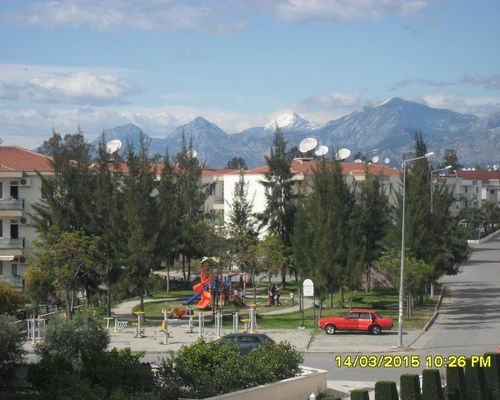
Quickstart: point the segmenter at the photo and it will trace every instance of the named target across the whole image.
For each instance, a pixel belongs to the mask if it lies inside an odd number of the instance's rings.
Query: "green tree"
[[[170,269],[173,265],[177,252],[182,226],[180,218],[180,205],[177,199],[178,193],[175,172],[175,167],[171,161],[167,151],[163,159],[163,165],[158,186],[158,195],[156,198],[157,207],[159,216],[158,220],[159,224],[159,234],[157,243],[158,247],[158,254],[167,271],[167,293],[170,289]]]
[[[10,316],[4,315],[0,313],[0,388],[7,386],[13,375],[15,369],[22,361],[24,353],[22,345],[23,343],[23,335],[21,331],[21,327],[15,323],[15,318]]]
[[[365,170],[366,178],[364,184],[360,186],[360,190],[357,197],[357,222],[360,235],[362,242],[366,279],[366,291],[370,293],[371,287],[371,268],[373,263],[380,255],[382,250],[384,249],[383,242],[390,226],[392,219],[392,212],[381,181],[380,177],[369,173],[367,166]]]
[[[136,154],[130,144],[126,150],[126,162],[127,172],[124,177],[122,187],[125,227],[122,236],[126,246],[122,255],[125,268],[122,275],[130,291],[140,297],[140,310],[144,312],[144,299],[150,274],[157,265],[158,261],[156,252],[158,235],[158,211],[154,194],[157,186],[156,181],[156,169],[153,160],[148,157],[148,145],[145,141],[144,137],[141,133],[140,146]]]
[[[68,317],[72,314],[76,292],[80,289],[85,289],[85,279],[88,275],[96,273],[101,270],[101,255],[99,251],[99,238],[94,236],[87,236],[79,231],[60,233],[52,230],[42,234],[40,240],[36,242],[37,251],[32,259],[31,264],[45,273],[46,273],[52,278],[53,284],[60,293],[66,304],[66,313]]]
[[[404,289],[408,296],[407,310],[410,316],[413,311],[413,305],[414,301],[413,297],[415,294],[420,295],[424,292],[426,284],[431,280],[435,273],[433,265],[428,264],[424,261],[416,258],[407,252],[405,252]],[[390,283],[393,288],[399,291],[400,273],[400,252],[396,250],[383,255],[376,261],[376,269],[381,272]]]
[[[200,243],[192,234],[200,226],[199,222],[204,218],[204,213],[203,206],[209,192],[209,186],[203,184],[201,180],[202,170],[202,166],[197,158],[193,156],[193,149],[191,140],[187,143],[183,135],[181,151],[176,155],[175,159],[177,167],[176,174],[177,199],[178,219],[178,226],[181,228],[178,243],[178,254],[181,258],[184,278],[185,282],[190,282],[191,276],[191,263],[194,258],[203,256],[200,252]]]
[[[261,227],[266,227],[269,233],[277,236],[280,240],[285,248],[286,253],[291,253],[291,238],[294,227],[294,221],[296,210],[296,196],[293,190],[293,175],[291,169],[291,159],[286,149],[287,143],[282,132],[276,128],[270,154],[265,156],[266,163],[268,167],[268,171],[261,183],[265,187],[266,208],[259,216],[261,223]],[[283,286],[287,282],[285,281],[287,270],[290,266],[288,262],[289,257],[285,257],[281,272]]]
[[[338,161],[328,162],[323,159],[314,173],[311,193],[304,200],[299,208],[294,234],[292,240],[295,259],[301,278],[311,278],[315,283],[315,287],[322,300],[335,289],[341,289],[343,285],[352,282],[349,267],[356,265],[356,258],[349,249],[352,244],[352,236],[354,227],[353,216],[353,210],[354,198],[348,187],[342,172],[342,167]]]
[[[100,325],[97,319],[88,312],[78,312],[73,319],[57,318],[50,320],[46,327],[45,336],[45,340],[36,347],[36,352],[43,357],[59,354],[64,356],[67,361],[76,362],[80,360],[80,352],[84,350],[89,351],[102,352],[107,348],[110,338],[107,330]]]
[[[32,304],[34,302],[37,308],[40,303],[45,303],[47,314],[49,311],[49,299],[55,296],[56,291],[54,285],[53,279],[47,270],[43,270],[38,267],[31,266],[24,272],[25,287],[32,300]]]
[[[65,135],[64,139],[58,134],[54,132],[52,137],[42,144],[43,151],[51,157],[51,164],[54,170],[55,176],[49,176],[38,174],[42,182],[42,200],[33,206],[34,211],[32,218],[35,228],[40,232],[45,232],[52,228],[61,231],[82,231],[88,234],[91,226],[88,213],[82,212],[93,200],[93,182],[91,168],[92,161],[91,154],[91,146],[86,141],[81,131],[76,132],[78,133]]]
[[[451,166],[450,172],[452,172],[456,171],[462,167],[463,166],[459,164],[458,156],[456,150],[452,149],[445,149],[444,155],[441,164],[439,164],[438,168],[444,168],[448,166]]]
[[[236,156],[229,160],[225,168],[232,169],[246,170],[248,169],[245,161],[244,158],[237,156]]]
[[[252,213],[252,203],[248,199],[248,185],[245,181],[245,175],[241,172],[237,183],[234,188],[233,195],[233,199],[229,216],[229,224],[230,246],[236,262],[244,272],[249,272],[251,276],[253,289],[254,303],[256,303],[256,287],[255,276],[257,265],[257,255],[258,233],[256,227],[256,222]]]
[[[15,287],[4,281],[0,280],[0,314],[6,313],[11,314],[15,312],[25,301],[21,291],[17,290]]]
[[[122,161],[118,153],[108,154],[106,147],[106,140],[103,133],[99,141],[96,159],[91,169],[93,185],[93,197],[91,202],[87,203],[85,210],[89,216],[90,222],[89,230],[100,237],[99,247],[103,261],[103,276],[106,287],[106,311],[108,318],[111,314],[111,288],[118,274],[120,263],[120,255],[124,250],[124,246],[119,234],[125,229],[123,214],[123,198],[119,192],[120,182],[124,179],[121,171]]]

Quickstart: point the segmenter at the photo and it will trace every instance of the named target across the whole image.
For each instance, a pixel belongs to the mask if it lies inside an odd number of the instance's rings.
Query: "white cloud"
[[[360,109],[362,107],[376,103],[377,99],[370,99],[364,98],[360,92],[338,92],[332,91],[318,95],[312,96],[299,102],[285,107],[272,115],[275,116],[281,113],[295,112],[305,116],[312,121],[321,124],[326,122],[343,116]]]
[[[122,103],[124,97],[135,91],[133,85],[120,77],[110,74],[98,74],[86,71],[69,72],[61,68],[56,68],[52,71],[48,68],[30,68],[3,64],[0,68],[0,99],[7,100],[21,100],[42,103],[66,103],[88,105],[97,105],[117,103]]]
[[[364,19],[376,19],[390,16],[409,17],[413,17],[420,14],[427,5],[428,0],[281,0],[268,3],[273,9],[278,18],[288,22],[334,21],[335,22],[346,22]]]
[[[223,1],[206,1],[202,0],[187,2],[179,2],[168,0],[108,0],[104,1],[96,0],[53,0],[36,2],[31,6],[16,12],[3,13],[3,21],[40,26],[47,28],[52,28],[60,25],[74,27],[86,26],[95,31],[113,31],[133,28],[137,29],[164,32],[180,30],[209,31],[216,33],[224,33],[241,29],[245,26],[244,22],[233,19],[224,22],[224,12],[231,8],[231,2]]]
[[[458,112],[472,114],[479,116],[483,116],[496,111],[500,108],[500,97],[473,97],[467,98],[455,93],[437,93],[433,94],[428,94],[414,100],[422,102],[431,107],[445,109],[449,109]]]
[[[239,132],[249,127],[262,125],[264,120],[263,116],[251,115],[246,115],[216,110],[207,110],[181,106],[149,107],[123,106],[119,108],[109,107],[101,107],[97,108],[87,107],[68,109],[52,109],[0,110],[0,137],[8,144],[15,144],[33,148],[39,145],[50,136],[53,128],[62,134],[75,132],[77,127],[80,126],[88,138],[92,139],[97,136],[105,129],[128,123],[133,123],[140,127],[150,136],[164,137],[176,127],[187,123],[198,116],[202,116],[211,122],[216,124],[228,133]]]

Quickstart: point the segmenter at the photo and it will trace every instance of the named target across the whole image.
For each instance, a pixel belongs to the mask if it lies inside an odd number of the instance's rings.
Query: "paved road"
[[[433,362],[438,356],[459,355],[481,355],[488,351],[493,353],[500,344],[500,235],[495,238],[474,248],[470,259],[455,276],[446,276],[442,280],[447,286],[449,291],[442,304],[440,314],[431,328],[406,351],[400,352],[390,349],[393,355],[418,355],[421,362],[421,368],[379,368],[375,369],[363,368],[338,368],[335,364],[335,354],[344,357],[350,353],[317,354],[305,353],[305,364],[311,366],[328,370],[328,379],[332,381],[350,383],[355,386],[364,386],[358,382],[368,382],[365,386],[376,380],[387,379],[399,381],[399,376],[404,373],[419,373],[426,365],[428,355]],[[411,342],[404,338],[405,345]],[[366,346],[367,342],[361,342],[361,346]]]

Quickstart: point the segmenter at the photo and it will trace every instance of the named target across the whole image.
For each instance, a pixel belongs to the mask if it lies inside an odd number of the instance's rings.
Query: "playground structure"
[[[205,309],[213,305],[213,300],[215,300],[215,305],[219,308],[223,308],[226,301],[230,301],[237,307],[247,307],[243,300],[246,294],[246,273],[229,273],[225,276],[219,264],[219,258],[215,257],[204,257],[202,260],[202,267],[200,277],[200,282],[193,286],[194,295],[181,301],[181,304],[188,306],[198,300],[197,309]],[[234,288],[232,280],[234,276],[239,276],[243,283],[243,293]],[[209,264],[218,268],[214,278],[213,273],[209,273]]]

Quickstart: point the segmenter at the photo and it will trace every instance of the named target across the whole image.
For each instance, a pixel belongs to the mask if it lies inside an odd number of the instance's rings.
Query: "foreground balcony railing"
[[[23,280],[21,276],[15,275],[17,276],[12,276],[0,275],[0,280],[4,280],[3,281],[12,285],[16,287],[22,287],[23,285]]]
[[[9,238],[0,238],[0,249],[23,249],[24,247],[24,238],[15,238],[17,239]]]
[[[24,208],[24,199],[0,199],[0,210],[23,210]]]

